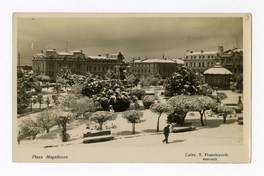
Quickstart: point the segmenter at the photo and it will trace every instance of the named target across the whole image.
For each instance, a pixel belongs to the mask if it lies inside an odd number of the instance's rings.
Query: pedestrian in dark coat
[[[163,130],[163,131],[165,138],[162,142],[164,143],[165,141],[168,145],[168,138],[170,131],[170,125],[167,125]]]

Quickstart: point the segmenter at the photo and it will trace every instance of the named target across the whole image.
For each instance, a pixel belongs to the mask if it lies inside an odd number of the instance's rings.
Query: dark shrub
[[[87,96],[89,97],[93,97],[95,101],[99,102],[103,110],[109,110],[109,106],[112,105],[114,111],[118,112],[126,110],[129,108],[131,101],[131,97],[127,91],[125,89],[123,84],[120,80],[116,80],[112,79],[113,80],[102,80],[90,82],[87,82],[84,86],[82,90],[82,94]]]
[[[149,109],[150,106],[155,103],[155,99],[156,97],[152,95],[148,95],[150,96],[146,96],[142,99],[144,100],[142,101],[145,108],[148,109]]]
[[[130,91],[130,95],[135,96],[140,100],[142,100],[142,98],[146,95],[146,91],[143,89],[133,89]]]
[[[184,122],[185,118],[181,115],[175,114],[176,113],[168,115],[167,119],[167,123],[176,123],[180,125],[182,125]]]

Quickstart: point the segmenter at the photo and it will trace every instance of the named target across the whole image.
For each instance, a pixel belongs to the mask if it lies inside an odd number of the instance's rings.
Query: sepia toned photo
[[[60,13],[13,13],[13,162],[51,163],[176,163],[249,163],[251,159],[251,14],[128,14],[100,13],[96,14]]]

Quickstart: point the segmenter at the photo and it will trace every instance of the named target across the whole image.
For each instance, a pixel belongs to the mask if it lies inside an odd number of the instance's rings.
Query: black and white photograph
[[[197,14],[151,13],[13,13],[13,108],[13,139],[13,162],[48,163],[75,163],[79,162],[86,163],[249,163],[251,159],[251,14],[247,13]]]

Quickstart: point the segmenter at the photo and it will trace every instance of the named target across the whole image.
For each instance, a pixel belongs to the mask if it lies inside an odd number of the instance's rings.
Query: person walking
[[[164,143],[165,141],[167,145],[168,143],[168,138],[170,131],[170,125],[168,125],[163,129],[163,133],[165,137],[165,138],[162,142]]]

